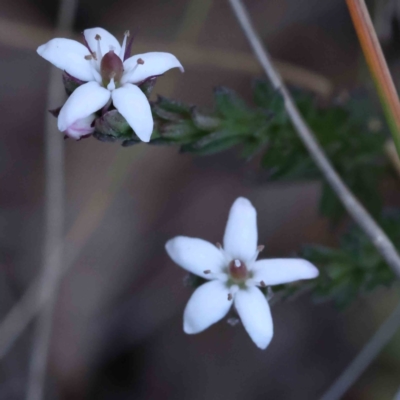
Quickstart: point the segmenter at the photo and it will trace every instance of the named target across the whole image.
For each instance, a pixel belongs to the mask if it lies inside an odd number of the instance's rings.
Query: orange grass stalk
[[[400,105],[397,93],[385,59],[367,8],[364,0],[346,0],[347,5],[367,63],[370,69],[377,88],[386,117],[391,130],[398,154],[400,157]]]

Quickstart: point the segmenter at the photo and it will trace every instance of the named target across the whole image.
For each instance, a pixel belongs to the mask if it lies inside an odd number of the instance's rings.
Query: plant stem
[[[229,0],[238,21],[251,46],[254,53],[272,84],[275,89],[279,90],[284,100],[286,110],[298,135],[307,149],[311,157],[346,209],[364,232],[370,239],[382,256],[398,277],[400,277],[400,258],[394,245],[380,227],[373,219],[362,205],[343,182],[333,167],[320,146],[311,130],[307,125],[298,110],[289,92],[283,83],[282,79],[273,65],[270,57],[251,23],[250,18],[241,1],[242,0]]]
[[[54,121],[52,116],[47,112],[46,119],[45,154],[46,158],[46,209],[44,255],[43,270],[37,294],[41,302],[45,303],[38,320],[34,334],[33,348],[29,368],[29,373],[26,400],[40,400],[44,398],[44,392],[49,346],[51,338],[53,315],[59,285],[62,277],[64,248],[63,244],[64,232],[64,216],[65,212],[64,199],[65,195],[64,190],[65,183],[64,162],[64,142],[63,135],[58,132],[54,132]],[[77,6],[77,0],[62,0],[59,9],[57,27],[57,33],[71,31]],[[49,83],[47,105],[46,110],[63,101],[64,95],[63,91],[59,89],[57,82],[59,78],[58,70],[53,67],[51,71]]]
[[[117,152],[104,176],[102,185],[92,194],[90,198],[82,208],[78,216],[75,220],[64,239],[64,258],[62,271],[60,273],[59,280],[74,265],[81,253],[85,245],[98,227],[104,216],[122,185],[131,171],[132,159],[140,156],[140,151],[139,147],[135,147],[128,153],[121,150]],[[40,292],[44,270],[41,275],[36,278],[23,295],[7,314],[0,323],[0,360],[3,359],[8,352],[22,333],[32,321],[42,310],[46,303],[51,298],[52,292],[48,287],[44,292]],[[57,248],[52,251],[58,252]]]
[[[346,392],[357,380],[371,363],[388,343],[400,327],[400,302],[392,313],[363,348],[350,364],[322,397],[321,400],[339,400]]]
[[[400,105],[395,86],[385,59],[366,5],[364,0],[346,0],[347,5],[367,63],[369,67],[377,89],[387,121],[391,130],[398,154],[400,155]]]

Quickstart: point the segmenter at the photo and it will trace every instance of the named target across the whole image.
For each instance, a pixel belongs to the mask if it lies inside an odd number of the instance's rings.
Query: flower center
[[[235,259],[230,262],[228,267],[230,276],[231,276],[232,280],[239,282],[241,282],[245,281],[248,277],[248,271],[247,267],[245,263],[237,259]]]
[[[113,50],[111,50],[103,56],[101,60],[100,71],[101,76],[104,87],[108,87],[112,80],[114,83],[114,85],[119,83],[124,71],[123,64],[120,58],[115,54]]]

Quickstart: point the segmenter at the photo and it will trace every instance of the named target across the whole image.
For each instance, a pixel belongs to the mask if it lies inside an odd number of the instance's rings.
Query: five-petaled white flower
[[[149,142],[153,128],[153,120],[150,106],[146,97],[137,85],[151,77],[160,75],[172,68],[177,67],[183,72],[183,67],[176,57],[170,53],[158,52],[151,52],[137,55],[127,58],[129,54],[127,43],[129,32],[125,32],[122,47],[115,37],[102,28],[93,28],[84,30],[85,45],[73,40],[61,38],[55,38],[37,48],[38,54],[73,77],[85,83],[77,88],[68,99],[60,111],[58,118],[58,126],[59,130],[76,139],[93,132],[91,125],[95,117],[94,113],[100,110],[112,100],[114,106],[124,118],[142,141]]]
[[[199,333],[218,321],[226,315],[233,304],[247,332],[256,345],[261,349],[265,349],[271,341],[273,334],[273,324],[268,302],[263,292],[259,288],[291,282],[303,279],[309,279],[317,277],[319,273],[318,269],[309,262],[303,259],[273,259],[256,261],[257,257],[263,246],[257,246],[258,234],[257,230],[256,211],[248,199],[238,198],[231,207],[222,245],[214,245],[201,239],[179,236],[169,240],[166,244],[166,250],[174,262],[186,270],[210,281],[196,288],[185,309],[183,327],[185,332],[189,334]]]

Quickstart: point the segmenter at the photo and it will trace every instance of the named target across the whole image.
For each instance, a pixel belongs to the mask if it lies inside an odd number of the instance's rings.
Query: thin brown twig
[[[400,159],[396,150],[395,144],[394,144],[393,140],[389,139],[385,142],[384,149],[386,154],[391,164],[398,176],[399,178],[400,176]]]
[[[255,30],[251,22],[249,15],[243,5],[241,0],[229,0],[235,15],[258,60],[275,89],[279,90],[284,100],[286,110],[299,137],[307,149],[311,157],[346,209],[355,221],[369,238],[390,267],[399,278],[400,276],[400,258],[395,247],[385,233],[369,214],[358,200],[344,183],[329,161],[316,139],[314,134],[305,122],[298,110],[293,99],[284,84],[279,74],[273,65],[270,57]]]
[[[391,129],[393,138],[396,145],[397,151],[400,155],[400,104],[397,92],[377,36],[367,8],[364,0],[346,0],[347,5],[356,31],[365,57],[375,81],[378,93],[381,99],[382,105],[389,125]]]

